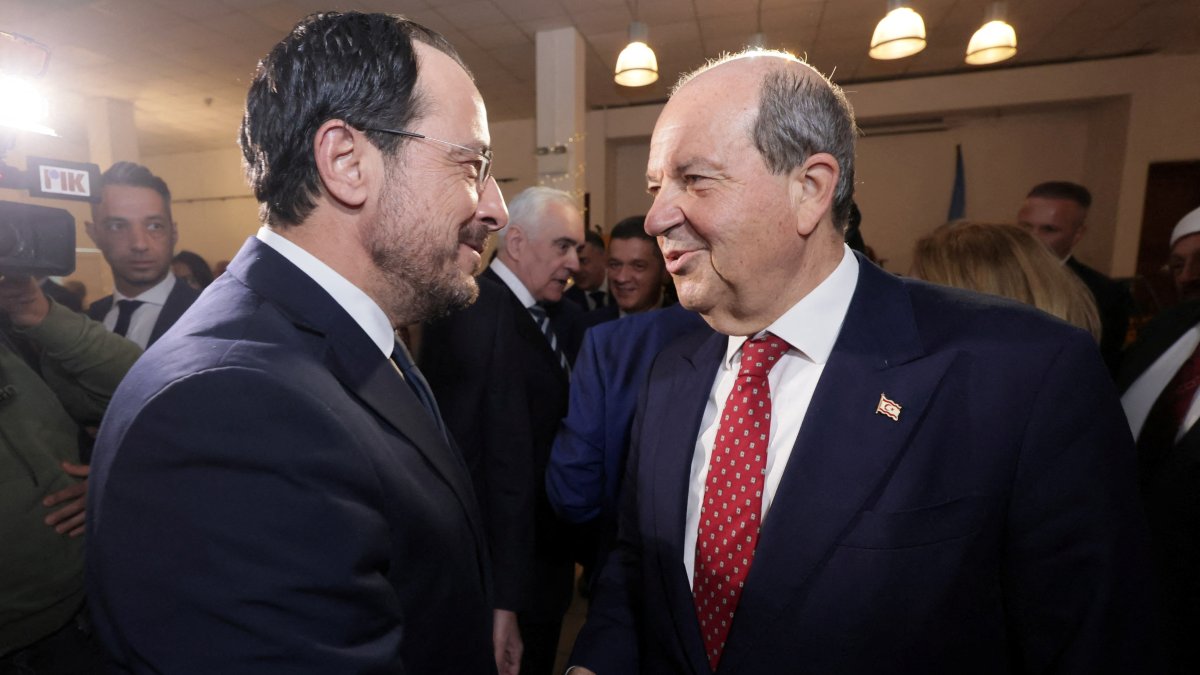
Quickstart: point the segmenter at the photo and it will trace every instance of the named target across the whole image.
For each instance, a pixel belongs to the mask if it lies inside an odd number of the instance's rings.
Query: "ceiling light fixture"
[[[647,25],[639,21],[635,21],[630,24],[629,35],[630,42],[621,52],[617,61],[614,78],[615,82],[620,85],[630,87],[638,87],[648,85],[658,80],[658,68],[655,53],[647,44],[648,30]]]
[[[613,80],[619,85],[630,87],[637,87],[649,85],[658,79],[658,68],[656,56],[647,43],[648,35],[648,26],[638,20],[637,0],[634,0],[632,14],[634,19],[629,28],[629,43],[618,56]]]
[[[971,65],[983,65],[995,63],[1011,58],[1017,53],[1015,29],[1006,20],[1006,2],[993,2],[989,7],[984,23],[973,35],[967,48],[965,62]]]
[[[926,35],[924,23],[920,15],[907,5],[907,0],[888,0],[888,13],[877,25],[872,37],[869,55],[873,59],[888,60],[903,58],[918,53],[926,47]]]

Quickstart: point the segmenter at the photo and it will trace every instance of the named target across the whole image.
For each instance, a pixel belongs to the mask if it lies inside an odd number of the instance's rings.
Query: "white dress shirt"
[[[1134,382],[1126,391],[1121,400],[1134,438],[1138,437],[1155,402],[1179,369],[1200,343],[1200,324],[1187,331],[1145,371]],[[1200,418],[1200,389],[1194,396],[1178,432],[1176,440],[1182,437]]]
[[[387,316],[374,300],[363,291],[317,258],[293,242],[266,227],[261,227],[257,233],[257,238],[283,256],[313,280],[335,300],[353,319],[377,346],[386,357],[391,358],[396,339],[395,333]]]
[[[528,309],[537,304],[536,299],[511,269],[506,266],[499,257],[495,257],[489,266],[500,278],[511,291],[516,295],[522,306]]]
[[[771,393],[772,411],[762,508],[762,522],[769,517],[769,510],[796,441],[805,415],[843,323],[857,283],[859,263],[848,247],[844,247],[842,260],[832,273],[815,288],[757,336],[769,332],[783,339],[792,347],[771,370],[768,377]],[[690,471],[683,553],[689,585],[693,580],[696,545],[703,492],[718,427],[719,413],[735,383],[740,367],[741,349],[747,338],[731,336],[703,415]]]
[[[158,319],[167,300],[177,281],[176,277],[168,270],[164,279],[146,291],[134,297],[126,296],[118,290],[114,290],[112,307],[105,315],[103,323],[110,332],[114,330],[119,316],[119,302],[123,300],[135,300],[143,303],[133,311],[125,337],[145,349]]]

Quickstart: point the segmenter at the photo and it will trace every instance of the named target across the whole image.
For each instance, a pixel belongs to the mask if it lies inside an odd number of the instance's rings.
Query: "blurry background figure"
[[[172,262],[172,270],[177,279],[183,281],[196,290],[202,290],[212,283],[214,276],[207,262],[199,255],[193,252],[185,250],[175,255]]]
[[[580,267],[572,276],[575,284],[564,293],[565,298],[573,301],[584,309],[589,311],[611,305],[606,268],[608,259],[604,241],[598,232],[587,228],[585,232],[585,240],[576,248]]]
[[[1142,499],[1150,531],[1163,611],[1162,625],[1174,673],[1200,673],[1200,642],[1194,638],[1200,629],[1200,576],[1196,572],[1200,563],[1200,469],[1200,399],[1196,394],[1200,384],[1200,207],[1185,215],[1171,232],[1168,266],[1182,302],[1159,314],[1139,331],[1138,341],[1127,350],[1116,380],[1126,415],[1136,443]]]
[[[1172,231],[1170,242],[1170,251],[1168,259],[1168,267],[1177,290],[1179,299],[1184,302],[1200,300],[1200,209],[1196,209],[1185,215]]]
[[[230,262],[229,260],[221,260],[216,262],[213,266],[213,273],[214,279],[218,277],[224,273],[226,269]]]
[[[1086,221],[1092,202],[1092,195],[1085,186],[1065,181],[1051,181],[1038,184],[1031,189],[1017,213],[1017,224],[1026,229],[1052,252],[1054,256],[1084,284],[1094,299],[1102,329],[1100,344],[1101,352],[1111,372],[1115,373],[1127,335],[1134,304],[1132,296],[1127,286],[1082,263],[1072,252],[1088,230]]]
[[[67,280],[62,284],[65,289],[78,298],[81,307],[86,300],[88,291],[86,286],[82,281],[76,280]],[[82,309],[78,309],[77,311],[82,311]]]
[[[1092,295],[1079,279],[1056,259],[1053,254],[1027,231],[1014,225],[960,221],[942,226],[916,244],[911,275],[930,282],[1010,298],[1035,307],[1089,332],[1099,342],[1101,334],[1100,321]]]

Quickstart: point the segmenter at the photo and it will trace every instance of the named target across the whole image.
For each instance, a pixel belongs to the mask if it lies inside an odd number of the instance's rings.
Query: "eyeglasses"
[[[477,157],[469,163],[476,164],[476,185],[478,193],[482,194],[486,187],[487,181],[490,176],[492,160],[492,153],[490,149],[483,152],[475,149],[447,141],[408,131],[379,128],[367,128],[363,130],[397,135],[440,144],[456,150],[463,150]]]

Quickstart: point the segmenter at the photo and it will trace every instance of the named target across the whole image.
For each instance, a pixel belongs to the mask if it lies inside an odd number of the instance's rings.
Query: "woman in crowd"
[[[911,274],[923,280],[1009,298],[1028,304],[1090,332],[1099,341],[1100,324],[1094,300],[1084,284],[1028,232],[1014,225],[957,221],[942,226],[917,242]]]

